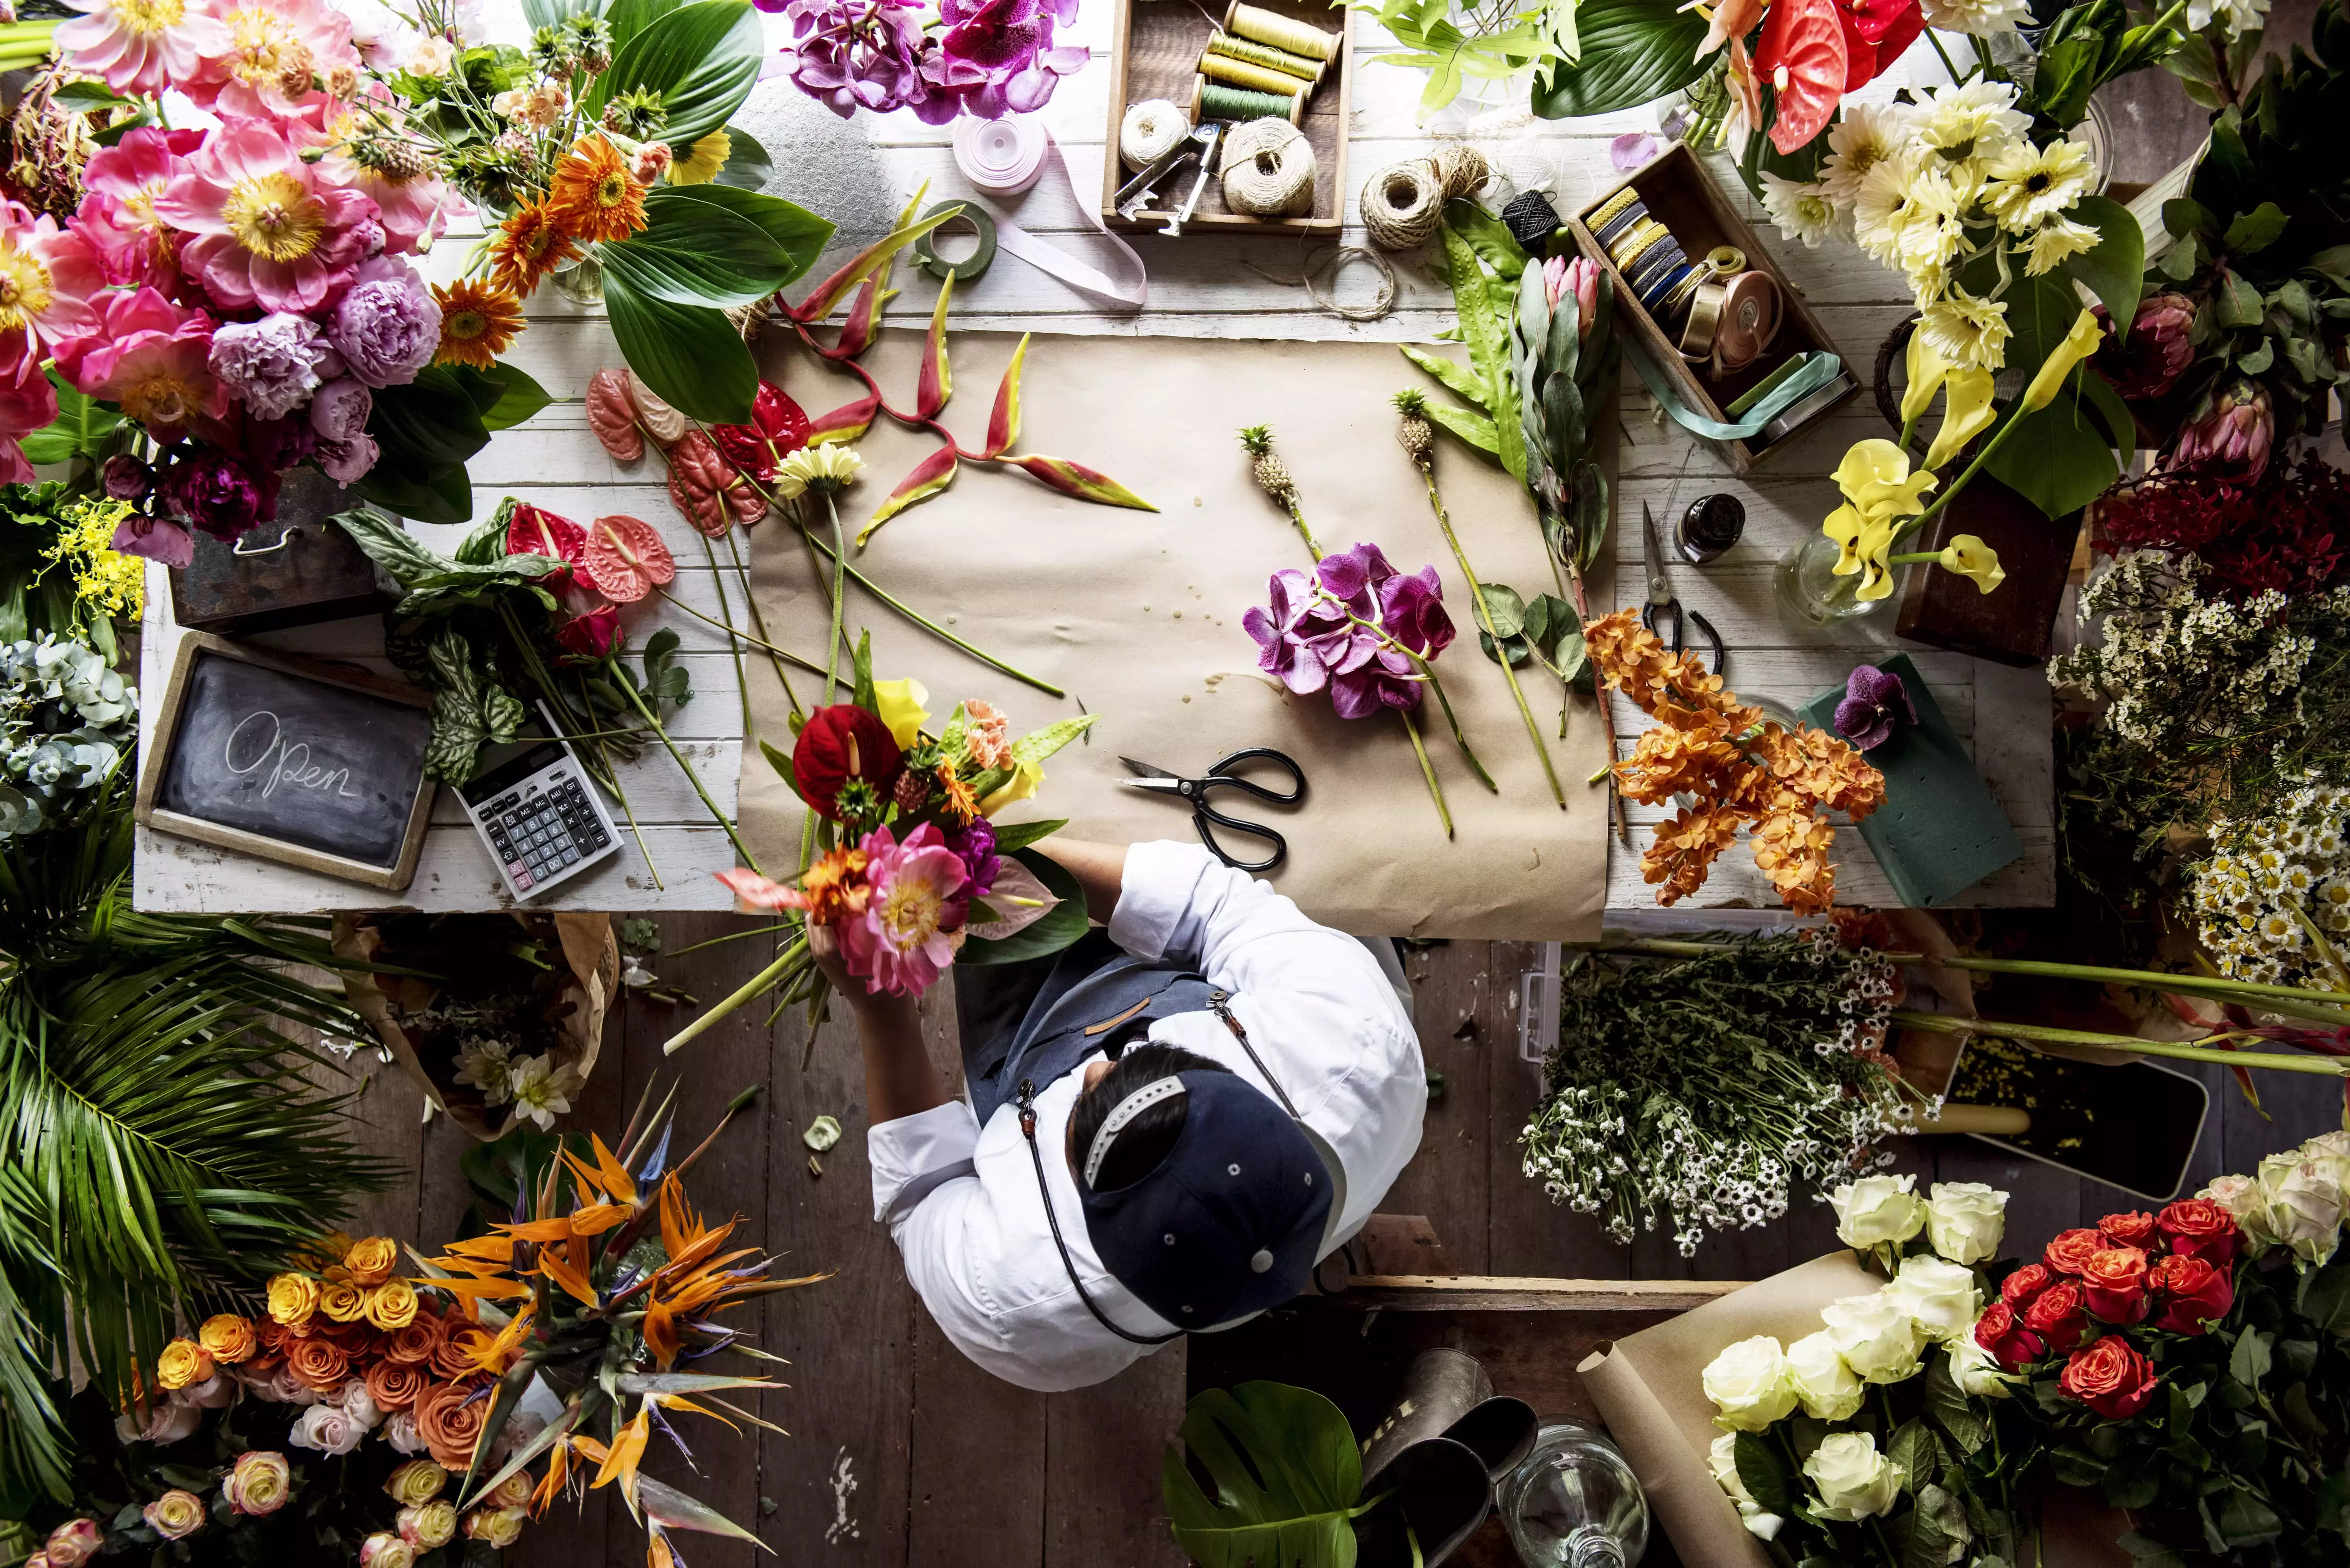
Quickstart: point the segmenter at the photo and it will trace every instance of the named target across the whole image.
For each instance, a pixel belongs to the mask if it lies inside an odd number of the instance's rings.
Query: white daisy
[[[551,1128],[554,1117],[570,1111],[569,1096],[580,1091],[585,1082],[573,1065],[554,1066],[551,1053],[520,1058],[513,1066],[512,1091],[516,1117],[533,1119],[543,1130]]]
[[[1840,207],[1849,208],[1856,199],[1861,182],[1873,166],[1897,157],[1908,136],[1908,109],[1898,104],[1863,106],[1847,103],[1843,107],[1841,119],[1828,130],[1828,153],[1820,165],[1819,181]]]
[[[2187,25],[2198,33],[2210,26],[2215,19],[2221,23],[2229,38],[2232,40],[2247,32],[2263,30],[2270,0],[2189,0],[2186,14]]]
[[[1917,141],[1952,163],[1970,158],[1988,161],[2006,147],[2022,139],[2030,123],[2029,117],[2015,109],[2016,90],[2011,84],[1982,78],[1960,86],[1947,86],[1931,89],[1916,111],[1915,132]]]
[[[1822,183],[1797,182],[1764,171],[1761,177],[1764,207],[1784,237],[1802,243],[1806,248],[1816,248],[1834,232],[1837,220],[1836,207]]]
[[[1918,330],[1924,335],[1929,346],[1952,365],[1995,370],[2003,367],[2005,344],[2011,336],[2004,302],[1979,298],[1954,286],[1946,296],[1922,310]]]
[[[1907,157],[1894,157],[1875,163],[1859,182],[1852,208],[1856,240],[1865,252],[1886,265],[1898,265],[1901,234],[1911,215],[1914,169]]]
[[[1928,26],[1943,31],[1960,32],[1981,37],[2013,32],[2033,15],[2028,0],[1924,0],[1924,14]]]
[[[507,1042],[471,1037],[461,1042],[453,1082],[458,1085],[480,1088],[488,1106],[503,1104],[509,1092],[510,1072],[510,1046]]]
[[[2005,146],[1984,161],[1988,178],[1981,196],[1984,204],[2008,231],[2021,234],[2071,207],[2088,189],[2093,172],[2088,147],[2061,138],[2040,149],[2022,140]]]
[[[1919,171],[1911,184],[1907,219],[1900,232],[1899,252],[1905,270],[1927,269],[1942,268],[1956,255],[1965,239],[1961,196],[1950,180],[1939,171],[1929,169]]]
[[[2031,236],[2025,270],[2028,275],[2038,276],[2049,273],[2069,257],[2094,249],[2100,240],[2098,229],[2058,215],[2044,222]]]

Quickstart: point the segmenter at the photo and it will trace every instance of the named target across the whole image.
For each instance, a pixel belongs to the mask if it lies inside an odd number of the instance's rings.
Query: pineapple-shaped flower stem
[[[1311,556],[1318,564],[1324,554],[1314,537],[1302,512],[1295,483],[1282,460],[1272,450],[1272,436],[1269,425],[1256,425],[1241,430],[1240,439],[1252,458],[1251,472],[1255,483],[1286,510],[1303,539]]]

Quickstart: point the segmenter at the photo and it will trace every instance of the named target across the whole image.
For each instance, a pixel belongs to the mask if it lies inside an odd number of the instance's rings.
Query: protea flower
[[[2155,399],[2168,393],[2193,362],[2194,350],[2189,336],[2195,312],[2194,303],[2183,295],[2166,291],[2141,302],[2126,338],[2108,338],[2097,356],[2096,368],[2121,396],[2132,400]]]
[[[2176,470],[2195,470],[2211,477],[2253,483],[2264,472],[2273,440],[2273,421],[2270,393],[2259,383],[2240,379],[2219,393],[2205,411],[2183,431],[2164,466]]]

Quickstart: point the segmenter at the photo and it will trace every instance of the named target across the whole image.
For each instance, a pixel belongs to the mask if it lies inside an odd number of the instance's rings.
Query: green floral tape
[[[961,199],[951,199],[935,204],[923,214],[925,218],[951,212],[975,230],[978,241],[975,252],[960,261],[948,261],[938,254],[933,240],[950,225],[942,224],[915,240],[914,248],[920,266],[942,280],[951,275],[959,283],[970,283],[983,275],[992,264],[997,246],[997,234],[992,217],[975,203]]]

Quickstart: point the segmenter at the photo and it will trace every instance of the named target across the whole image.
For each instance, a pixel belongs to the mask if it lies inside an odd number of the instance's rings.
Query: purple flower
[[[1839,701],[1833,716],[1835,732],[1865,753],[1885,743],[1897,728],[1918,724],[1918,714],[1900,678],[1871,665],[1858,666],[1850,673],[1846,698]]]
[[[330,441],[346,441],[364,430],[372,412],[372,395],[367,385],[347,377],[328,382],[314,394],[309,409],[310,423],[318,435]]]
[[[931,93],[920,65],[924,56],[936,57],[939,45],[923,33],[921,0],[790,0],[781,7],[794,26],[792,79],[802,90],[847,119],[860,106],[879,112],[926,103]]]
[[[139,458],[128,453],[117,453],[107,460],[100,472],[102,488],[109,498],[120,500],[137,500],[142,498],[151,487],[152,476],[148,465]]]
[[[1090,52],[1082,47],[1053,47],[1054,28],[1076,22],[1079,0],[940,0],[940,18],[944,29],[937,56],[924,62],[924,75],[962,112],[986,119],[1035,111],[1049,101],[1059,77],[1074,73],[1087,63]],[[918,118],[939,124],[953,115],[937,112],[935,103],[918,107]]]
[[[224,324],[214,331],[209,356],[210,369],[251,413],[264,419],[282,419],[302,405],[325,377],[339,368],[338,357],[317,325],[306,317],[279,311],[254,322]]]
[[[1656,136],[1646,131],[1632,131],[1620,134],[1610,142],[1610,162],[1618,172],[1631,173],[1657,158],[1660,145]]]
[[[407,384],[432,358],[440,342],[441,313],[420,275],[401,259],[379,257],[360,264],[355,283],[336,308],[328,336],[344,358],[349,374],[372,388]]]
[[[985,898],[1001,869],[1001,860],[996,852],[996,836],[991,823],[984,818],[975,818],[972,823],[945,836],[946,846],[963,860],[967,879],[963,891],[972,898]]]
[[[277,477],[274,471],[256,474],[238,454],[210,448],[175,452],[159,485],[159,492],[180,518],[216,537],[231,540],[276,515]]]
[[[1359,544],[1351,550],[1324,557],[1315,576],[1293,569],[1275,573],[1269,584],[1269,607],[1250,609],[1243,626],[1261,647],[1260,666],[1301,696],[1329,688],[1334,709],[1342,718],[1359,719],[1384,708],[1416,709],[1423,698],[1418,660],[1432,659],[1451,642],[1455,629],[1441,604],[1440,580],[1432,566],[1410,576],[1398,572],[1375,545]]]
[[[172,567],[184,569],[192,564],[192,537],[184,527],[170,520],[133,513],[119,524],[109,547],[117,552],[157,560]]]
[[[342,441],[319,437],[313,455],[318,468],[339,484],[354,484],[371,471],[380,456],[378,443],[361,431]]]

